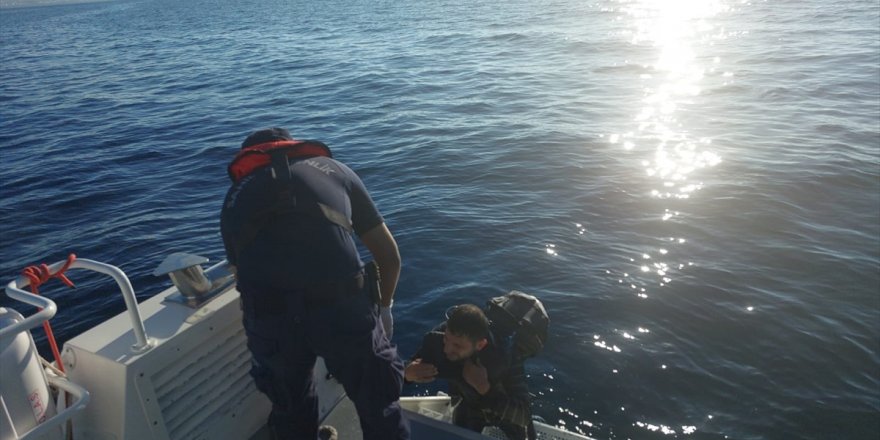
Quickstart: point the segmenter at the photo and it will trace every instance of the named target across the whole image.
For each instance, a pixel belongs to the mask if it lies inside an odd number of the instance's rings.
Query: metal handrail
[[[141,353],[151,348],[151,344],[147,337],[144,325],[140,315],[133,288],[128,278],[122,270],[117,267],[88,259],[75,259],[68,269],[79,268],[86,269],[112,276],[121,289],[129,315],[136,340],[136,342],[131,348],[134,353]],[[33,294],[22,289],[30,284],[29,278],[21,276],[7,284],[6,293],[9,297],[43,309],[36,313],[13,325],[0,329],[0,339],[41,325],[45,321],[52,318],[58,310],[55,303],[47,298]],[[61,261],[49,266],[50,272],[57,272],[67,261]]]
[[[16,280],[9,283],[6,288],[6,292],[8,297],[43,309],[38,312],[12,325],[0,329],[0,339],[12,336],[24,331],[27,331],[40,325],[44,322],[54,317],[57,311],[57,306],[52,300],[23,291],[15,287]],[[24,279],[25,283],[22,288],[30,281],[23,277],[18,280]]]
[[[83,410],[90,400],[90,396],[89,392],[80,386],[64,378],[53,376],[47,376],[49,384],[66,392],[74,396],[75,400],[73,404],[32,429],[19,438],[21,440],[38,439],[47,434],[53,429],[64,423],[69,419],[77,412]]]

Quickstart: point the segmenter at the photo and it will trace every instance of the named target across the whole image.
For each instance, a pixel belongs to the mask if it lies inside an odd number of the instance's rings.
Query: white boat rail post
[[[134,354],[142,353],[151,348],[139,310],[133,288],[128,278],[122,270],[115,266],[87,259],[75,259],[68,269],[79,268],[86,269],[112,276],[121,289],[132,324],[136,342],[131,348]],[[16,324],[0,330],[0,338],[32,328],[53,317],[58,309],[55,303],[47,298],[33,294],[21,289],[31,284],[27,277],[22,276],[7,284],[6,292],[9,297],[35,306],[43,308],[43,310]],[[50,272],[54,273],[66,264],[66,261],[60,261],[49,266]]]

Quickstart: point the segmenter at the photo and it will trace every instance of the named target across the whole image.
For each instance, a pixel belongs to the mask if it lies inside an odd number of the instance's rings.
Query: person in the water
[[[526,384],[522,358],[514,356],[496,342],[487,317],[479,307],[471,304],[455,306],[450,312],[447,321],[439,325],[424,336],[422,344],[405,369],[405,377],[408,382],[425,383],[440,378],[448,380],[451,396],[461,399],[454,411],[453,422],[457,425],[479,432],[486,426],[497,426],[512,440],[535,439],[531,416],[529,391]]]

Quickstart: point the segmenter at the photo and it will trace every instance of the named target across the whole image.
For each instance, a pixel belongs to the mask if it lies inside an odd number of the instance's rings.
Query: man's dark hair
[[[275,127],[254,131],[243,142],[241,146],[242,149],[259,144],[276,141],[289,140],[293,139],[290,134],[289,131],[283,128]]]
[[[457,336],[464,336],[475,342],[487,337],[489,330],[489,321],[481,309],[475,305],[471,304],[463,304],[455,307],[450,311],[447,322],[447,331]]]

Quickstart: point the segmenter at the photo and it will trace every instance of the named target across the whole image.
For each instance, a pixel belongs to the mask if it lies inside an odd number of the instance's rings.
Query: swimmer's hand
[[[405,379],[410,382],[425,383],[433,381],[439,372],[434,365],[429,363],[423,363],[419,357],[405,367]]]

